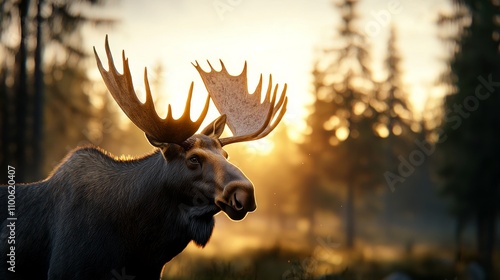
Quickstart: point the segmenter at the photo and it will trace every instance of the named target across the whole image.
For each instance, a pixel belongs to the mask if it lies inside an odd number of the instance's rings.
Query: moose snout
[[[254,197],[253,190],[248,190],[240,188],[236,188],[230,197],[229,201],[231,206],[234,210],[241,211],[251,212],[255,210],[256,206]]]
[[[236,220],[240,220],[244,218],[248,212],[252,212],[256,209],[256,205],[254,193],[254,189],[252,183],[248,181],[239,181],[235,182],[232,182],[225,187],[221,195],[216,199],[216,203],[231,219]]]

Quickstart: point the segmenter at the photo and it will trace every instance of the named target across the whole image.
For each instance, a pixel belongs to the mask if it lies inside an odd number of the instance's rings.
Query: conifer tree
[[[355,194],[363,189],[377,186],[382,183],[380,156],[381,139],[376,130],[376,122],[379,113],[373,106],[376,96],[375,91],[376,87],[369,68],[369,51],[367,41],[363,33],[359,31],[356,25],[357,17],[356,11],[357,1],[353,0],[343,0],[336,5],[342,17],[334,43],[331,47],[326,48],[322,56],[318,60],[313,72],[315,101],[312,107],[312,112],[308,119],[309,132],[301,148],[304,155],[311,160],[309,167],[309,176],[305,176],[308,186],[319,188],[334,188],[338,186],[345,186],[344,208],[345,212],[345,246],[353,249],[355,238]]]
[[[493,255],[496,235],[496,221],[498,216],[500,195],[500,148],[498,141],[500,134],[500,115],[498,111],[500,104],[500,96],[498,92],[500,84],[500,39],[498,35],[500,31],[498,19],[500,15],[500,6],[497,1],[484,0],[486,1],[475,0],[459,1],[453,1],[455,12],[450,15],[443,15],[439,21],[443,28],[455,27],[459,32],[454,36],[448,37],[453,53],[450,58],[448,71],[443,75],[443,81],[449,90],[449,95],[445,98],[443,119],[437,146],[440,156],[437,166],[442,193],[452,201],[451,211],[460,219],[471,218],[475,219],[477,251],[480,262],[488,274],[487,279],[493,279]]]
[[[74,1],[39,0],[35,1],[23,0],[6,0],[0,2],[0,62],[3,68],[1,77],[0,97],[5,103],[5,109],[10,113],[0,119],[0,131],[5,131],[10,135],[2,137],[0,142],[2,154],[0,158],[0,166],[12,165],[16,167],[16,176],[17,182],[23,182],[41,179],[46,175],[42,174],[45,131],[44,123],[47,96],[51,92],[45,92],[44,70],[53,66],[43,61],[46,48],[58,48],[55,58],[61,60],[54,63],[66,62],[70,63],[69,68],[77,68],[78,61],[87,55],[82,49],[80,29],[86,24],[100,25],[113,23],[113,20],[85,16],[77,6],[102,4],[104,2],[94,0]],[[12,34],[20,29],[20,35]],[[26,66],[34,65],[33,70]],[[20,40],[12,40],[18,36]]]

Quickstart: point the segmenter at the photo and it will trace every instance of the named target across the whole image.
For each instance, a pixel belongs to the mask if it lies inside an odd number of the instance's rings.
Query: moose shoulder
[[[240,220],[256,208],[253,185],[243,172],[228,161],[223,146],[234,143],[258,139],[267,135],[280,121],[286,110],[286,86],[278,99],[277,86],[271,94],[271,80],[264,101],[260,102],[261,82],[253,94],[248,93],[246,81],[246,66],[239,76],[230,76],[221,61],[222,71],[205,72],[195,64],[209,93],[200,117],[194,123],[189,116],[193,84],[190,89],[184,114],[178,119],[173,119],[170,108],[165,120],[156,115],[146,77],[146,103],[141,103],[135,95],[127,60],[123,58],[124,74],[119,74],[115,68],[106,37],[106,51],[109,63],[109,71],[104,69],[96,53],[98,67],[111,94],[125,113],[145,134],[150,143],[157,148],[153,153],[141,158],[122,160],[114,157],[96,147],[78,148],[69,154],[46,180],[16,186],[15,201],[15,244],[9,244],[8,191],[6,186],[0,187],[0,217],[2,224],[0,231],[0,279],[112,279],[126,274],[137,279],[159,279],[163,265],[177,255],[192,241],[203,248],[209,240],[214,226],[214,215],[221,211],[234,220]],[[209,98],[213,100],[222,115],[196,134],[208,110]],[[9,251],[13,245],[15,250],[15,272],[9,271]],[[226,124],[233,133],[232,137],[220,138]]]

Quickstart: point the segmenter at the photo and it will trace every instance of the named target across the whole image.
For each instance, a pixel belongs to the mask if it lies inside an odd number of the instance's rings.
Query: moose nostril
[[[234,207],[236,211],[237,209],[238,211],[243,209],[243,207],[242,203],[238,200],[237,193],[236,191],[233,196],[233,209]]]
[[[236,181],[226,185],[222,194],[218,199],[221,209],[226,212],[226,214],[232,213],[233,216],[228,215],[233,219],[239,220],[243,218],[247,212],[255,211],[256,207],[253,189],[253,185],[248,181],[242,182]],[[227,213],[225,209],[230,210]]]

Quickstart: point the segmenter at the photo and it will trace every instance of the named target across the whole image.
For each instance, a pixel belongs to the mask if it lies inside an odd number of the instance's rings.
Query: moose
[[[209,62],[210,71],[204,71],[197,62],[193,65],[201,76],[208,93],[201,115],[193,122],[189,116],[194,82],[191,83],[183,115],[176,119],[172,118],[172,108],[169,104],[166,118],[162,118],[156,113],[145,68],[144,75],[146,98],[144,103],[139,100],[135,92],[127,58],[122,50],[123,75],[116,70],[106,35],[105,47],[109,68],[105,70],[95,48],[94,52],[98,68],[109,91],[119,106],[132,122],[145,133],[147,139],[156,150],[141,158],[123,160],[115,157],[97,147],[81,147],[69,153],[47,179],[35,183],[14,185],[15,211],[7,211],[12,187],[0,186],[0,220],[2,224],[0,231],[0,279],[159,279],[164,265],[181,252],[192,241],[203,248],[210,239],[214,226],[214,215],[222,211],[232,220],[240,220],[256,209],[253,184],[241,171],[227,160],[228,154],[223,149],[225,145],[259,139],[269,134],[283,118],[287,106],[286,85],[278,95],[278,84],[273,87],[271,74],[265,97],[261,100],[262,74],[254,92],[249,94],[247,83],[246,62],[240,75],[230,75],[222,62],[220,71],[215,70]],[[221,115],[197,134],[208,110],[211,98]],[[221,138],[225,125],[231,130],[232,136]]]

